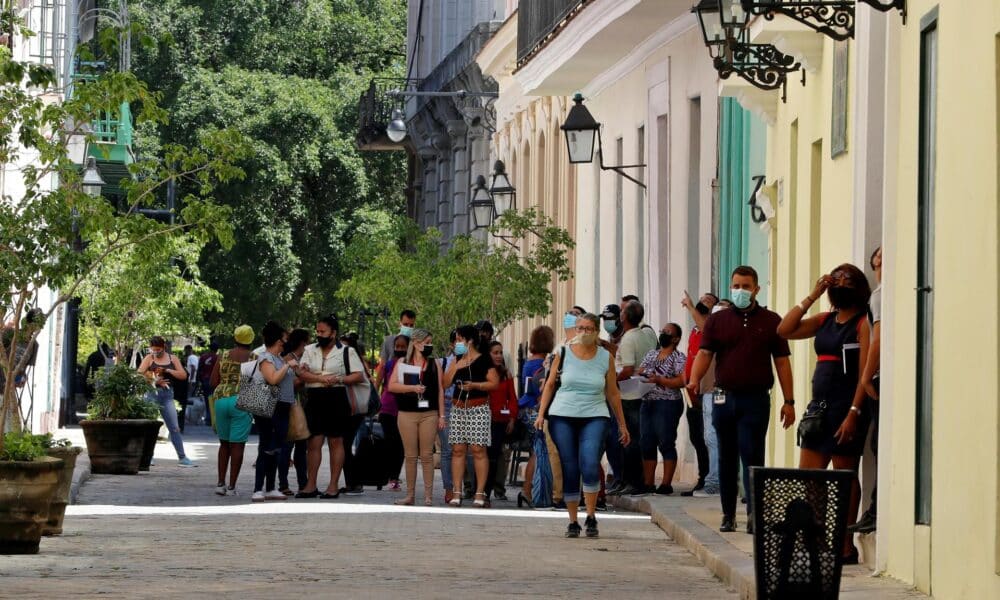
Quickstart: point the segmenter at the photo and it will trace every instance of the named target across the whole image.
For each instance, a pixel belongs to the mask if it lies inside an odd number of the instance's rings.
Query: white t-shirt
[[[187,357],[187,362],[186,367],[188,374],[188,379],[191,383],[196,382],[199,363],[199,359],[198,355],[193,354]]]

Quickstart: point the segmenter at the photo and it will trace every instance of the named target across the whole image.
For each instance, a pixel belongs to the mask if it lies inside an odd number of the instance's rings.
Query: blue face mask
[[[745,309],[750,306],[752,299],[752,291],[741,289],[733,289],[731,292],[731,300],[736,307],[740,309]]]
[[[399,335],[402,335],[408,337],[412,337],[413,332],[413,328],[408,326],[400,326]]]
[[[613,334],[617,330],[618,326],[618,322],[614,321],[604,320],[603,325],[604,330],[609,334]]]
[[[572,329],[576,327],[577,316],[572,313],[565,313],[563,321],[563,329]]]
[[[468,350],[466,344],[463,342],[457,342],[455,345],[454,354],[457,356],[464,356]]]

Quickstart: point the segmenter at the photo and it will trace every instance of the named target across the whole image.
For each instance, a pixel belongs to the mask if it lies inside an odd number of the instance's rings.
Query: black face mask
[[[394,350],[394,356],[397,358],[402,358],[406,356],[406,350]]]
[[[431,345],[425,345],[422,350],[421,353],[423,357],[430,357],[433,353],[433,346]]]
[[[316,341],[319,348],[325,348],[329,346],[333,341],[333,337],[317,336]]]
[[[855,288],[841,287],[832,287],[828,289],[828,296],[831,303],[834,307],[841,308],[846,308],[856,305],[857,293]]]
[[[673,337],[666,333],[659,333],[659,343],[661,348],[665,348],[671,346],[673,342]]]
[[[695,306],[696,311],[701,314],[706,315],[710,314],[711,310],[709,307],[702,302],[699,301]]]

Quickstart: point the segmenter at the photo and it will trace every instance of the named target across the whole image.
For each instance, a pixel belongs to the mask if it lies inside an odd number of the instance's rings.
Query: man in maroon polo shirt
[[[764,465],[765,442],[770,414],[770,390],[774,383],[773,362],[785,401],[780,411],[783,427],[788,429],[795,421],[792,372],[789,358],[790,350],[787,341],[777,335],[777,327],[781,320],[779,315],[759,305],[756,300],[759,289],[757,272],[750,266],[739,266],[732,272],[730,293],[734,308],[710,315],[704,326],[700,348],[687,387],[693,397],[701,392],[699,384],[714,358],[716,362],[716,389],[713,401],[713,423],[716,429],[719,448],[719,470],[723,519],[719,531],[728,532],[735,531],[738,465],[742,459],[744,488],[749,492],[749,468]],[[753,511],[752,501],[747,502],[747,514]],[[748,522],[748,533],[752,533],[752,522]]]

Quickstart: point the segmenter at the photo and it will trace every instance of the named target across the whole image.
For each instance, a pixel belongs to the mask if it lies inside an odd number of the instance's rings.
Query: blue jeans
[[[640,446],[641,432],[641,419],[640,415],[642,400],[624,400],[622,404],[626,425],[630,438],[630,444],[622,448],[622,460],[624,481],[636,488],[644,487],[644,481],[641,450]]]
[[[254,416],[259,436],[259,445],[255,471],[255,484],[254,491],[271,491],[275,489],[275,483],[278,467],[278,460],[287,435],[289,416],[290,403],[278,402],[273,417],[269,418]]]
[[[610,419],[606,417],[568,417],[549,415],[549,432],[557,447],[563,475],[563,497],[569,501],[579,498],[581,477],[583,483],[582,488],[585,493],[597,493],[600,489],[600,464]]]
[[[177,453],[179,460],[186,457],[183,445],[183,441],[178,422],[178,415],[174,403],[173,390],[169,388],[159,388],[154,391],[147,394],[146,399],[157,404],[159,408],[161,416],[168,430],[170,439]]]
[[[300,490],[306,487],[308,478],[307,473],[306,455],[307,453],[307,440],[301,440],[293,442],[285,442],[282,446],[280,450],[278,462],[278,485],[279,489],[290,489],[288,478],[290,463],[294,461],[298,488]]]
[[[742,393],[727,391],[725,403],[721,405],[713,405],[713,421],[718,438],[720,487],[723,515],[735,517],[738,489],[737,480],[739,473],[739,462],[743,464],[743,485],[749,496],[749,468],[755,466],[763,466],[766,449],[766,436],[770,415],[770,396],[767,390],[758,392]],[[752,512],[752,497],[747,503],[747,514]]]
[[[683,413],[683,402],[679,400],[644,400],[641,405],[640,412],[640,444],[642,459],[656,461],[658,448],[665,461],[676,461],[678,457],[676,447],[677,430]]]
[[[445,400],[445,410],[446,424],[443,430],[439,431],[440,449],[440,472],[444,490],[449,491],[453,490],[453,480],[451,467],[452,449],[448,439],[450,428],[449,424],[452,404],[450,397],[446,395]]]
[[[704,434],[705,444],[708,450],[709,460],[709,468],[708,473],[705,477],[705,487],[710,491],[714,492],[718,491],[719,483],[719,461],[718,440],[713,422],[712,422],[714,394],[710,393],[702,394],[702,412],[704,427]]]

